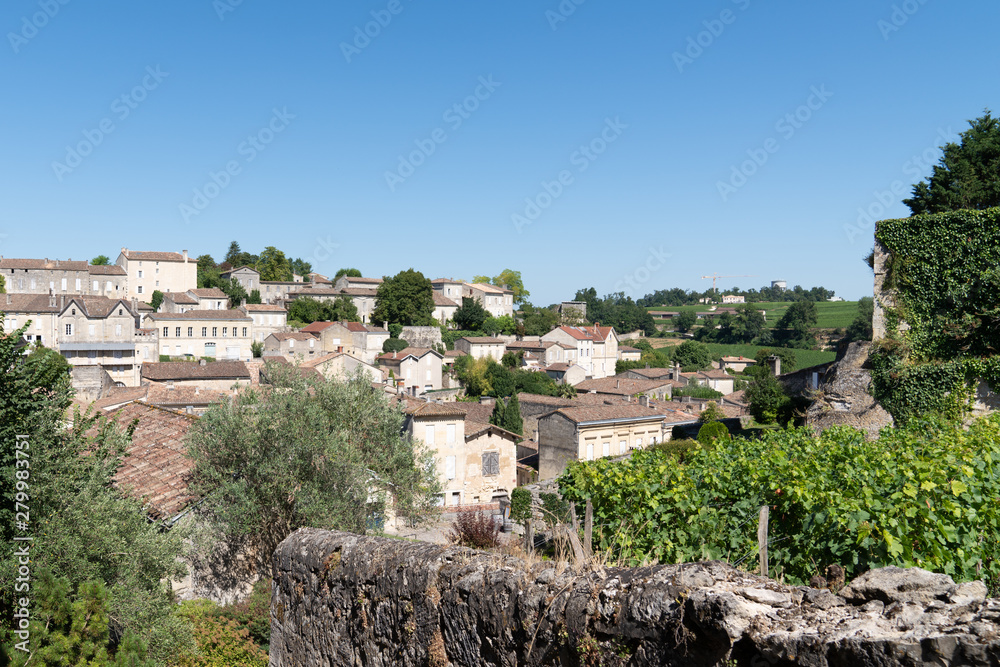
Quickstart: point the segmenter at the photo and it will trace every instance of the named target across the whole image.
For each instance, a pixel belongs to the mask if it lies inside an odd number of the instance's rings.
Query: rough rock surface
[[[982,583],[956,585],[949,577],[920,570],[882,569],[858,577],[838,596],[827,590],[785,586],[717,562],[624,569],[593,569],[576,571],[548,562],[535,562],[470,550],[303,528],[286,539],[274,554],[275,578],[272,601],[271,667],[346,665],[353,667],[531,665],[828,665],[860,667],[891,665],[1000,665],[1000,600],[987,599]]]
[[[805,424],[821,430],[836,425],[848,425],[865,431],[870,438],[875,438],[882,427],[893,424],[893,417],[870,395],[871,375],[866,366],[871,343],[866,342],[856,342],[848,345],[846,352],[826,373],[817,398],[807,411]]]

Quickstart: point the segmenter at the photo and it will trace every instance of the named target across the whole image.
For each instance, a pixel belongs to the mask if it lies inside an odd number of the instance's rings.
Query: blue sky
[[[754,276],[720,279],[720,286],[758,287],[776,278],[806,287],[822,285],[851,300],[871,293],[871,274],[860,260],[871,246],[871,227],[859,208],[882,218],[908,215],[900,201],[939,157],[938,146],[987,108],[1000,112],[1000,54],[995,37],[1000,7],[995,1],[873,0],[820,3],[725,0],[691,3],[581,1],[483,2],[408,0],[279,3],[248,0],[191,0],[181,3],[61,0],[7,0],[0,11],[0,78],[3,82],[0,243],[2,256],[86,259],[121,249],[187,251],[221,258],[232,239],[254,253],[271,244],[329,274],[345,265],[379,276],[412,267],[435,279],[520,270],[535,304],[569,299],[582,286],[639,297],[660,288],[706,289],[705,274]]]

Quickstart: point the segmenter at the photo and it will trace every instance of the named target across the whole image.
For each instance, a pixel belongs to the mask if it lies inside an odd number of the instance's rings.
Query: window
[[[157,281],[159,280],[155,281],[155,286],[159,287],[159,281]]]
[[[111,290],[112,285],[111,281],[107,281],[106,284],[106,290],[109,291]],[[117,290],[117,286],[115,289]]]
[[[294,348],[295,339],[289,339],[289,347],[290,349]]]
[[[181,335],[181,327],[177,326],[179,327],[175,327],[175,335],[176,337],[180,337]]]
[[[93,285],[92,289],[96,292],[99,291],[99,281],[95,280],[94,282],[93,280]]]
[[[206,337],[207,335],[207,327],[202,327],[201,331],[201,335],[202,337]]]
[[[426,425],[425,428],[424,442],[429,445],[434,445],[435,425]]]
[[[192,337],[193,335],[193,327],[188,327],[187,330],[187,335],[188,337]]]
[[[589,442],[586,446],[586,460],[594,460],[594,444]]]
[[[484,452],[482,456],[482,471],[484,476],[496,476],[500,474],[499,452]]]
[[[228,333],[228,327],[223,327],[222,333],[223,337],[227,337]]]
[[[142,294],[143,292],[143,287],[138,285],[136,289],[138,294]]]
[[[243,327],[242,331],[242,335],[243,337],[247,337],[248,335],[248,331],[247,327]]]
[[[218,332],[218,328],[216,327],[212,327],[212,336],[215,337],[218,335],[217,330]]]
[[[606,456],[610,456],[611,452],[610,450],[611,444],[610,442],[604,442],[603,445],[603,456],[608,457]]]
[[[65,325],[65,335],[68,336],[72,336],[73,334],[73,324],[69,323]]]
[[[163,337],[168,337],[168,335],[169,327],[165,327],[167,326],[163,327]]]
[[[96,328],[94,324],[89,324],[88,327],[88,335],[93,337],[94,335],[95,337],[95,330]]]
[[[75,288],[77,292],[81,292],[81,280],[82,279],[78,278],[75,281]]]
[[[635,439],[635,448],[641,448],[643,443],[643,439],[641,437]]]
[[[623,454],[627,452],[628,450],[628,445],[626,440],[621,440],[619,444],[619,454]]]
[[[456,424],[447,424],[447,432],[446,443],[455,443],[456,428]]]
[[[31,278],[30,281],[30,285],[32,290],[36,289],[36,280],[35,278]]]
[[[121,359],[122,357],[122,351],[120,350],[114,350],[113,353],[113,357],[116,359]]]
[[[142,270],[138,270],[137,274],[137,278],[142,279],[143,277],[143,272]]]
[[[62,291],[67,291],[67,279],[62,277],[61,282],[61,287]]]
[[[88,357],[91,359],[96,359],[97,355],[97,354],[96,350],[92,350],[88,351]]]
[[[206,357],[214,358],[216,355],[216,346],[214,342],[212,343],[206,343],[204,348]]]
[[[445,475],[447,480],[455,479],[456,475],[456,456],[452,455],[445,458]]]

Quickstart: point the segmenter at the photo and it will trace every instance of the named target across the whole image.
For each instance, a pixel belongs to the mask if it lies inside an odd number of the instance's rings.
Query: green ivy
[[[887,337],[877,345],[872,354],[872,394],[901,423],[932,410],[953,414],[966,410],[977,381],[984,378],[993,388],[1000,386],[1000,208],[967,210],[881,221],[877,224],[876,237],[890,253],[885,284],[895,294],[895,307],[886,309]],[[909,325],[904,332],[896,330],[902,321]]]

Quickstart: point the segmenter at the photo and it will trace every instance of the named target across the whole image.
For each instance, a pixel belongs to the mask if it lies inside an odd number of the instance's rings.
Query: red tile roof
[[[216,361],[203,364],[196,362],[147,362],[142,364],[142,378],[155,381],[205,379],[203,380],[250,379],[250,375],[245,363],[241,361]]]
[[[126,258],[131,260],[154,261],[163,261],[184,262],[183,254],[172,252],[140,251],[133,251],[126,249],[121,252]],[[194,258],[189,257],[188,262],[195,262]]]
[[[221,310],[197,309],[181,313],[154,313],[148,316],[151,320],[231,320],[246,322],[250,322],[253,320],[247,314],[239,310]]]
[[[34,259],[2,258],[0,261],[0,269],[34,269],[76,271],[88,271],[90,265],[85,261]]]
[[[189,292],[200,298],[228,298],[228,295],[220,289],[216,288],[199,288],[189,290]]]
[[[553,413],[562,415],[571,421],[579,424],[606,421],[626,421],[655,419],[660,421],[666,417],[664,410],[657,410],[637,404],[622,404],[609,406],[567,407],[561,408]]]

